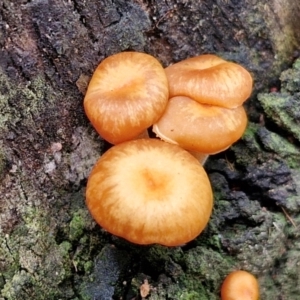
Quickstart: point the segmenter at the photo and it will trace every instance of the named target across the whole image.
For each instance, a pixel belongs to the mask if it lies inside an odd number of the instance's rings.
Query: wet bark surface
[[[300,5],[295,1],[233,1],[197,1],[181,0],[175,1],[109,0],[87,1],[20,1],[1,0],[0,5],[0,265],[0,299],[140,299],[140,287],[147,279],[150,285],[149,299],[219,299],[220,284],[230,271],[242,268],[255,274],[260,282],[262,299],[299,299],[300,247],[299,241],[300,179],[300,136],[299,123],[300,63],[298,59]],[[249,118],[249,125],[242,139],[227,151],[209,159],[206,166],[214,191],[215,206],[211,220],[204,233],[195,240],[182,247],[168,248],[157,245],[142,247],[128,243],[103,231],[91,218],[84,204],[84,194],[87,177],[94,163],[109,146],[94,131],[84,114],[82,103],[88,80],[98,63],[107,56],[126,50],[146,52],[156,57],[165,66],[182,59],[204,53],[213,53],[243,65],[252,73],[255,83],[253,94],[246,107]]]

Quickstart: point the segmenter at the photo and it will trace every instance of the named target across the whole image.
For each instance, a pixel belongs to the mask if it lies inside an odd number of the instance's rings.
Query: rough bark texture
[[[300,299],[300,247],[298,226],[300,222],[300,152],[299,108],[300,94],[300,61],[296,61],[293,68],[281,73],[284,69],[288,69],[298,55],[299,41],[300,5],[294,0],[243,0],[205,0],[201,1],[185,0],[97,0],[84,1],[70,0],[20,0],[16,1],[0,0],[0,7],[0,275],[0,299],[12,300],[17,299],[139,299],[139,288],[146,278],[151,286],[149,299],[218,299],[221,282],[230,271],[240,268],[250,271],[258,277],[261,287],[261,299]],[[204,53],[213,53],[242,64],[252,72],[255,82],[253,95],[247,106],[250,122],[244,137],[227,152],[210,158],[206,166],[214,188],[215,206],[211,220],[205,232],[185,247],[169,248],[158,246],[142,247],[130,244],[103,231],[92,220],[84,204],[84,191],[87,177],[94,163],[108,146],[93,130],[83,112],[82,101],[87,82],[95,67],[103,58],[124,50],[134,50],[148,53],[158,58],[164,66],[182,59]]]

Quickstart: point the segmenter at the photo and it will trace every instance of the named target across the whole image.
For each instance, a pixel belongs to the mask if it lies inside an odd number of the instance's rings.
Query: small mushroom
[[[224,60],[215,55],[206,54],[184,60],[169,66],[165,69],[169,84],[170,98],[177,96],[186,96],[200,103],[224,107],[227,108],[235,108],[242,105],[245,100],[249,97],[252,91],[253,80],[249,72],[244,68],[238,64]]]
[[[170,143],[177,144],[183,148],[204,157],[208,155],[217,153],[225,150],[242,136],[247,124],[247,117],[244,108],[241,106],[233,109],[229,109],[217,106],[213,106],[199,103],[187,97],[179,96],[170,99],[166,109],[162,116],[153,126],[153,131],[163,140]]]
[[[259,285],[257,279],[250,273],[242,270],[238,270],[231,273],[226,277],[222,285],[221,290],[221,300],[259,300]]]
[[[208,222],[212,211],[213,199],[211,186],[205,170],[192,155],[178,146],[155,139],[137,139],[114,146],[104,153],[93,168],[88,180],[86,192],[86,204],[91,214],[98,224],[111,233],[137,244],[152,244],[156,243],[168,246],[176,246],[184,244],[196,238],[202,231]]]
[[[151,287],[147,279],[145,279],[143,284],[140,287],[140,294],[142,299],[146,299],[146,298],[150,293]]]
[[[116,144],[133,139],[140,135],[155,122],[156,122],[163,112],[167,104],[169,92],[167,80],[165,72],[160,63],[153,57],[147,54],[135,52],[123,52],[111,56],[103,60],[96,69],[90,81],[84,100],[84,108],[88,118],[98,133],[106,140],[113,144]]]

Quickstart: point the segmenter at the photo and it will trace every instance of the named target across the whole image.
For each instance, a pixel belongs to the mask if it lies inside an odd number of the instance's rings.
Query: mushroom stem
[[[187,151],[191,154],[197,159],[202,166],[204,165],[207,160],[209,156],[208,154],[198,152],[194,151]]]
[[[145,139],[149,138],[148,130],[146,128],[144,131],[134,138],[135,139],[140,139],[145,138]]]

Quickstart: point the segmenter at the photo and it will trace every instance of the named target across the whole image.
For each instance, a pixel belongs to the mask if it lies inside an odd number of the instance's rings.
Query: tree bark
[[[300,4],[292,0],[243,0],[205,0],[201,1],[183,0],[94,0],[88,1],[66,0],[1,0],[0,5],[0,276],[0,300],[27,299],[139,299],[139,289],[146,279],[151,285],[149,299],[219,299],[220,286],[225,276],[232,270],[241,268],[256,274],[261,286],[261,299],[298,299],[300,293],[299,276],[300,245],[297,240],[300,208],[299,112],[300,74],[299,61],[287,71],[298,55],[300,36],[299,30]],[[98,63],[107,56],[126,50],[145,52],[155,56],[165,66],[186,58],[205,53],[212,53],[244,65],[252,74],[255,82],[253,94],[246,106],[250,121],[244,137],[228,151],[209,159],[206,167],[214,189],[215,208],[207,229],[194,241],[184,247],[168,248],[156,245],[145,247],[130,244],[103,231],[91,218],[84,204],[84,194],[87,177],[96,160],[109,146],[94,131],[84,114],[82,103],[88,80]]]

